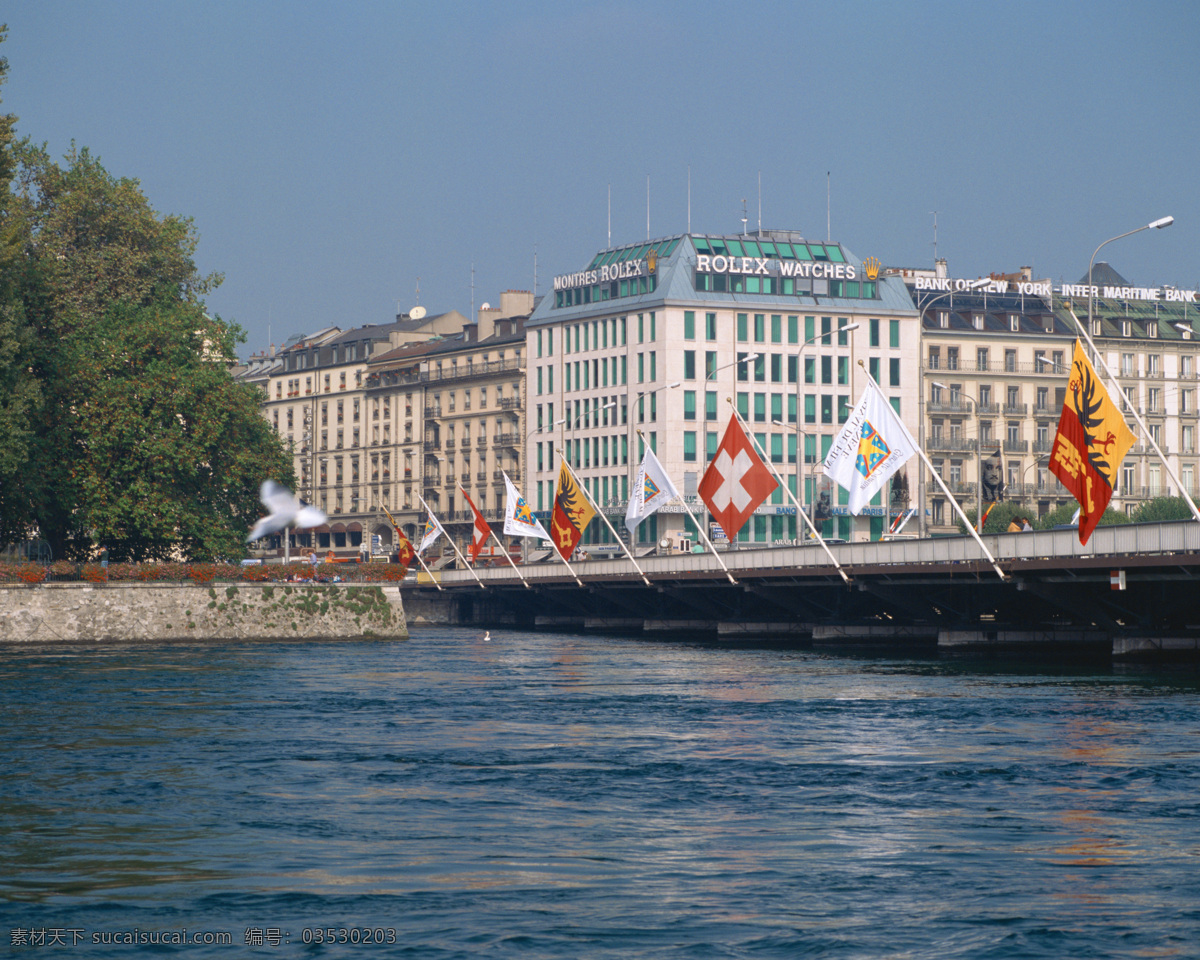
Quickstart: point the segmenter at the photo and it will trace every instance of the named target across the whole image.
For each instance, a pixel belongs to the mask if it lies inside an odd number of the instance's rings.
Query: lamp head
[[[1173,216],[1168,216],[1152,222],[1148,225],[1148,229],[1161,229],[1173,224],[1174,220]]]

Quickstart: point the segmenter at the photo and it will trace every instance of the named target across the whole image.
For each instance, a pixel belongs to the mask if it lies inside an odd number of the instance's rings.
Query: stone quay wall
[[[0,585],[0,642],[88,642],[337,639],[405,640],[409,634],[399,588],[393,584],[228,583],[194,584],[120,583],[57,583]]]

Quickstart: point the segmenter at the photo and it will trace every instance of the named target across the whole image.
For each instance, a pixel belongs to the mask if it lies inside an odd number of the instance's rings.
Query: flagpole
[[[490,534],[496,541],[505,557],[513,568],[521,580],[523,584],[527,589],[532,589],[527,580],[523,576],[501,541],[496,534],[494,529],[489,526]]]
[[[1090,332],[1077,316],[1071,307],[1067,306],[1068,310],[1103,369],[1116,393],[1130,410],[1139,426],[1165,468],[1170,478],[1179,489],[1195,518],[1200,522],[1200,511],[1176,475],[1135,406],[1126,398],[1103,356],[1091,339]]]
[[[700,523],[692,512],[682,494],[679,499],[698,532],[704,541],[731,583],[737,585],[738,581],[734,578],[720,556],[704,529],[704,525]],[[648,450],[650,446],[645,442],[645,437],[640,428],[634,428],[641,439]]]
[[[592,497],[586,487],[576,475],[560,449],[558,452],[563,463],[575,481],[576,485],[584,494],[608,528],[617,542],[621,547],[647,586],[653,586],[647,577],[606,517],[600,507]]]
[[[1008,580],[1007,576],[999,566],[971,522],[970,523],[958,502],[953,496],[921,447],[914,443],[917,453],[932,474],[934,478],[954,507],[958,515],[977,542],[995,571],[1001,580]],[[868,378],[869,385],[883,396],[881,389],[860,359],[859,363]]]
[[[797,510],[798,516],[802,516],[812,532],[846,584],[850,584],[850,578],[834,556],[823,538],[800,506],[795,496],[790,490],[780,474],[774,467],[766,453],[758,443],[748,423],[742,418],[731,397],[727,398],[734,415],[742,426],[744,432],[761,455],[763,461],[792,501]],[[801,455],[798,449],[798,461]],[[799,469],[797,475],[799,484]],[[801,415],[797,410],[797,416]]]
[[[416,547],[409,542],[414,557],[430,578],[440,592],[443,588],[417,552]],[[399,530],[391,516],[384,507],[384,512],[388,515],[395,529]]]
[[[446,536],[455,554],[467,570],[472,573],[478,584],[483,589],[487,589],[476,573],[458,549],[451,535],[438,521],[439,525]],[[431,517],[435,515],[418,492],[418,497],[424,507]]]

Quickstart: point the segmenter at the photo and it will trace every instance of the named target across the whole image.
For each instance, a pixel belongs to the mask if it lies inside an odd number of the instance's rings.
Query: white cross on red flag
[[[750,440],[742,429],[735,414],[731,418],[713,459],[700,482],[697,491],[715,520],[720,524],[728,539],[732,541],[754,511],[779,486],[770,471],[757,454]]]
[[[460,485],[460,489],[472,511],[474,518],[472,534],[472,542],[467,550],[473,564],[477,559],[491,533],[491,528],[469,496],[465,488]]]

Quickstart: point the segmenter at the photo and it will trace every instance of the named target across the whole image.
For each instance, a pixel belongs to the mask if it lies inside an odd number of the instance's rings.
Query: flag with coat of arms
[[[850,513],[857,516],[872,498],[918,449],[917,444],[873,379],[871,379],[860,400],[842,430],[835,439],[824,462],[824,473],[849,492],[848,507]]]
[[[630,498],[625,519],[626,528],[632,533],[643,520],[653,514],[662,506],[679,496],[678,492],[652,450],[647,445]]]
[[[428,547],[430,546],[445,532],[439,520],[429,510],[428,517],[423,532],[421,540],[416,551],[417,556],[421,556]]]
[[[769,469],[757,454],[751,441],[740,425],[735,411],[731,418],[714,456],[696,490],[712,516],[724,531],[728,539],[732,541],[754,511],[779,486]]]
[[[503,474],[506,486],[506,500],[504,526],[504,533],[508,536],[531,536],[546,540],[552,539],[532,512],[527,503],[505,472]]]

